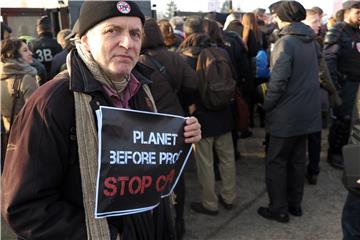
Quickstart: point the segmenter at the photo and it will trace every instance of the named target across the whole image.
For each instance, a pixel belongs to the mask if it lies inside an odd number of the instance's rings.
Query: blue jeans
[[[343,240],[359,240],[360,238],[360,195],[354,194],[356,193],[349,192],[343,209],[342,216],[342,222]]]

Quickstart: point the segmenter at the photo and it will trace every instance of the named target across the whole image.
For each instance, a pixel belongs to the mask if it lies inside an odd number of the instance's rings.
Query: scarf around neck
[[[15,75],[24,75],[28,74],[34,76],[37,74],[37,70],[29,64],[17,59],[8,59],[4,62],[0,62],[0,66],[1,80],[5,80]]]

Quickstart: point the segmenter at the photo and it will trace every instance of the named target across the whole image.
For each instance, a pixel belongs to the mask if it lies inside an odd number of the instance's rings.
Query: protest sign
[[[95,218],[126,215],[151,210],[159,204],[161,198],[169,195],[175,186],[184,168],[191,151],[191,144],[185,144],[183,135],[185,118],[180,116],[170,115],[107,107],[101,106],[97,112],[99,148],[98,157],[98,170]]]

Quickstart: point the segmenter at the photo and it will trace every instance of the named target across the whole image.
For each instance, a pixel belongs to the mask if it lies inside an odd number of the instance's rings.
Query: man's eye
[[[135,38],[141,38],[141,36],[140,32],[136,32],[138,31],[134,32],[130,32],[131,36]]]
[[[112,33],[116,31],[112,28],[109,28],[105,30],[105,33]]]

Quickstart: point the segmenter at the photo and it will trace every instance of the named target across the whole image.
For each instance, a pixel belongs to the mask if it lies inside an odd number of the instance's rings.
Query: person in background
[[[62,51],[61,47],[53,37],[52,27],[50,20],[48,16],[42,16],[37,22],[36,31],[37,29],[38,38],[31,40],[28,44],[36,59],[42,63],[45,66],[48,77],[45,82],[43,81],[39,84],[43,85],[49,78],[51,67],[51,63],[54,56],[58,53]]]
[[[165,19],[162,19],[158,21],[158,24],[162,34],[164,40],[165,46],[166,46],[168,50],[173,51],[175,52],[183,40],[183,38],[179,35],[174,33],[173,27],[172,26],[169,22],[169,21]]]
[[[271,21],[272,28],[271,26],[272,31],[270,36],[269,37],[269,43],[271,43],[270,48],[270,53],[272,52],[273,46],[278,39],[279,38],[278,33],[279,35],[279,28],[277,25],[276,19],[277,17],[277,10],[279,6],[283,1],[278,1],[273,3],[268,7],[271,15],[271,17],[272,23]]]
[[[168,198],[162,198],[158,206],[153,210],[129,215],[94,219],[95,195],[97,173],[98,141],[95,113],[101,105],[106,106],[156,112],[156,107],[148,85],[151,69],[138,62],[145,18],[136,3],[129,1],[84,1],[80,9],[78,37],[74,39],[76,47],[68,55],[67,70],[41,87],[30,98],[14,122],[9,141],[14,147],[7,152],[2,181],[2,200],[1,209],[4,219],[18,236],[25,239],[47,239],[146,240],[165,240],[176,239]],[[184,124],[184,142],[191,144],[197,142],[201,139],[200,125],[195,117],[189,117]]]
[[[218,42],[227,52],[231,60],[233,66],[236,73],[237,85],[235,96],[235,101],[232,102],[232,110],[234,121],[234,127],[232,133],[235,155],[237,161],[240,157],[240,152],[237,144],[239,136],[238,131],[243,132],[249,131],[249,122],[248,113],[244,115],[244,111],[248,112],[247,106],[242,97],[240,90],[245,82],[248,82],[245,79],[251,78],[251,71],[248,56],[247,48],[243,41],[238,33],[231,31],[223,31],[223,24],[227,21],[222,16],[222,15],[215,12],[212,12],[207,15],[207,19],[215,21],[218,24],[216,29],[214,25],[212,32],[217,32],[223,36],[221,36],[222,40]],[[220,179],[220,174],[218,174],[218,171],[215,171],[216,180]],[[238,104],[240,100],[244,105]],[[216,161],[216,154],[215,156],[215,163]],[[218,169],[216,166],[214,170]]]
[[[233,121],[230,104],[217,111],[207,109],[198,94],[196,101],[196,110],[194,114],[200,121],[202,128],[202,140],[195,145],[195,155],[198,179],[202,188],[201,195],[201,201],[193,202],[190,205],[191,209],[198,213],[213,216],[218,214],[219,202],[225,209],[230,210],[234,207],[234,203],[236,196],[236,181],[235,177],[236,173],[235,161],[235,157],[231,132],[233,125]],[[187,18],[184,24],[185,39],[179,47],[178,51],[192,68],[197,70],[197,60],[202,48],[215,46],[220,39],[217,37],[212,38],[203,31],[204,27],[202,19],[196,16],[192,16]],[[219,168],[222,181],[220,193],[217,195],[215,189],[214,158],[213,150],[215,150],[219,158]],[[214,21],[206,20],[213,22],[214,28],[207,30],[211,31],[219,26]],[[206,66],[200,70],[207,71]],[[223,54],[227,54],[225,49]],[[229,65],[231,60],[229,59]]]
[[[332,16],[327,20],[326,27],[327,25],[327,29],[329,29],[333,27],[336,23],[336,18],[335,20],[334,16]]]
[[[323,128],[326,128],[326,125],[330,103],[329,102],[329,96],[331,96],[331,100],[332,106],[337,106],[341,105],[341,100],[337,93],[336,89],[333,83],[332,83],[330,74],[323,56],[322,49],[319,42],[317,47],[321,52],[321,56],[319,59],[319,79],[321,88],[320,89],[321,104],[322,118]],[[317,176],[319,175],[320,169],[319,165],[320,161],[321,145],[321,131],[309,134],[307,138],[308,144],[308,153],[309,163],[307,169],[306,177],[309,183],[313,185],[317,184]],[[318,12],[312,9],[308,9],[306,12],[306,19],[302,21],[302,22],[310,27],[318,37],[321,26],[320,16]]]
[[[323,24],[322,20],[325,15],[323,11],[320,7],[316,6],[315,6],[310,9],[312,10],[319,16],[320,20],[320,28],[317,34],[318,41],[320,41],[321,47],[323,44],[323,40],[328,29],[326,24]]]
[[[344,14],[345,10],[343,9],[341,9],[337,11],[335,15],[336,22],[343,22],[344,20]]]
[[[245,42],[248,42],[250,31],[252,31],[254,35],[257,44],[256,49],[259,50],[261,49],[266,50],[268,47],[267,39],[257,24],[255,16],[255,14],[250,12],[244,14],[241,22],[244,27],[242,37]]]
[[[357,187],[351,187],[344,184],[348,191],[347,197],[343,208],[341,221],[342,223],[343,240],[355,240],[360,238],[360,189],[360,179],[357,181],[358,185]],[[349,144],[355,144],[360,147],[359,133],[356,129],[360,129],[360,88],[359,88],[354,106],[352,117],[352,132],[351,136],[349,140]]]
[[[258,50],[256,41],[254,33],[251,29],[244,29],[244,27],[240,20],[239,16],[233,13],[229,14],[224,25],[224,31],[229,31],[237,33],[245,44],[247,52],[248,64],[250,74],[245,77],[240,89],[242,95],[245,100],[249,109],[252,102],[251,99],[251,93],[254,84],[253,81],[251,62],[251,59],[256,56]],[[250,124],[246,124],[249,126],[245,126],[240,132],[240,138],[246,138],[252,136],[252,132],[250,130]],[[247,38],[245,39],[243,38],[244,32]]]
[[[264,49],[264,50],[268,52],[269,50],[270,44],[269,46],[270,40],[270,34],[271,36],[273,29],[274,31],[275,24],[268,24],[269,20],[269,16],[266,14],[266,10],[262,8],[258,8],[253,11],[255,15],[256,19],[256,24],[257,22],[258,27],[264,36],[267,44]]]
[[[176,16],[172,17],[169,21],[169,22],[171,25],[174,31],[174,34],[176,34],[183,39],[184,39],[185,36],[183,30],[184,19],[183,21],[182,17],[178,16]]]
[[[269,198],[269,206],[258,208],[258,214],[267,219],[284,223],[289,221],[289,213],[294,216],[302,216],[303,212],[301,206],[304,188],[306,153],[306,136],[311,133],[321,131],[320,89],[318,75],[318,59],[321,53],[316,48],[315,34],[312,29],[301,22],[306,16],[306,10],[298,1],[282,1],[278,7],[276,20],[280,30],[279,39],[275,44],[271,57],[271,75],[264,102],[264,109],[266,113],[266,131],[269,135],[268,151],[266,155],[266,166],[265,170],[267,191]],[[306,64],[308,71],[303,71]]]
[[[256,21],[255,14],[253,13],[245,13],[242,19],[242,23],[244,27],[243,36],[244,41],[247,42],[248,37],[250,30],[253,32],[255,37],[258,51],[262,50],[266,51],[268,48],[268,43],[265,35],[259,28]],[[257,69],[256,60],[256,56],[251,58],[251,70],[253,79],[252,84],[249,84],[248,92],[244,95],[249,107],[250,119],[250,128],[255,126],[254,116],[255,106],[255,90],[258,85],[264,82],[268,81],[268,79],[263,79],[256,76]],[[262,109],[256,108],[257,112],[259,113],[260,119],[260,126],[264,128],[265,120],[265,115]]]
[[[1,51],[1,60],[0,64],[1,74],[1,126],[2,130],[1,153],[1,170],[3,170],[4,159],[6,154],[8,135],[9,133],[15,118],[26,102],[33,93],[38,87],[36,78],[37,70],[30,65],[32,62],[32,53],[24,41],[19,39],[7,39],[2,42]]]
[[[40,85],[44,82],[46,82],[48,78],[48,74],[44,65],[38,60],[33,55],[33,60],[31,64],[31,66],[35,68],[37,70],[37,74],[39,78],[37,79],[38,83],[38,85]],[[19,27],[18,34],[21,35],[17,38],[22,40],[27,44],[32,40],[35,38],[30,34],[30,32],[27,25],[22,25]]]
[[[153,68],[154,72],[151,76],[152,83],[151,90],[158,112],[184,116],[190,116],[194,111],[194,103],[198,88],[198,79],[195,72],[184,60],[177,52],[168,51],[160,28],[154,19],[146,19],[144,26],[144,30],[141,54],[139,61],[144,64]],[[185,179],[183,174],[180,178],[174,190],[175,198],[175,227],[177,239],[181,240],[185,231],[184,209],[185,205]],[[167,26],[171,28],[170,24]]]
[[[32,53],[24,41],[19,39],[7,39],[2,43],[1,54],[1,113],[6,131],[9,132],[12,123],[18,113],[28,99],[38,87],[36,79],[37,75],[37,70],[29,65],[32,63]],[[15,106],[13,106],[14,97],[18,98],[17,99]]]
[[[49,80],[56,76],[56,74],[57,74],[66,68],[66,59],[67,55],[73,47],[68,36],[73,32],[69,29],[62,29],[57,35],[57,41],[61,46],[63,49],[61,52],[55,55],[53,60],[51,63],[51,68]]]
[[[350,132],[351,115],[360,81],[360,28],[360,1],[348,1],[343,3],[344,15],[344,21],[338,23],[327,32],[324,42],[324,53],[328,68],[330,70],[331,78],[337,89],[342,100],[342,105],[337,107],[333,108],[332,123],[330,127],[328,139],[329,146],[327,159],[330,165],[338,169],[343,169],[342,147],[347,144]]]
[[[10,38],[10,34],[12,33],[12,29],[7,25],[3,22],[1,22],[1,40],[5,40]]]

